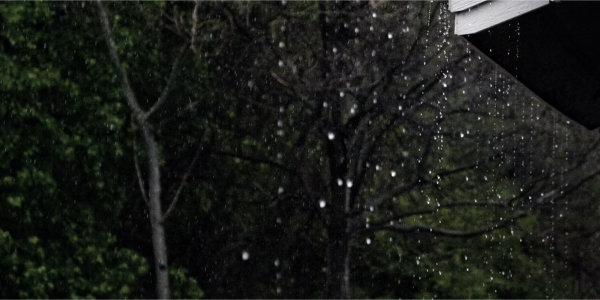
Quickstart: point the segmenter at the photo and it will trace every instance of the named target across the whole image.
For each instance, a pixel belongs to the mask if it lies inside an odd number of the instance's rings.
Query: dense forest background
[[[158,297],[197,298],[318,298],[323,297],[400,298],[570,298],[599,297],[600,263],[596,251],[600,246],[600,196],[599,136],[554,111],[455,35],[444,3],[438,2],[284,2],[58,2],[0,3],[0,270],[0,298]]]

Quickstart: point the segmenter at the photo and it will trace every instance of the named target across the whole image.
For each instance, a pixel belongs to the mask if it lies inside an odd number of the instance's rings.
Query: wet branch
[[[152,114],[160,108],[168,98],[178,77],[181,70],[181,61],[187,49],[187,43],[180,47],[178,54],[173,63],[169,77],[167,83],[158,99],[155,103],[144,115],[145,119],[149,118]]]
[[[487,233],[506,227],[515,221],[526,216],[528,214],[524,211],[522,211],[517,214],[498,223],[488,226],[469,231],[462,231],[445,229],[423,225],[389,225],[373,226],[368,229],[368,231],[390,231],[404,234],[409,233],[422,233],[450,237],[471,237]]]
[[[190,175],[192,170],[195,166],[202,152],[202,142],[198,147],[194,156],[192,160],[182,178],[174,196],[169,206],[165,212],[162,217],[163,221],[167,219],[176,206],[179,199],[180,194],[187,182],[188,178]]]
[[[131,87],[127,74],[122,65],[118,54],[116,45],[114,41],[107,14],[101,1],[97,0],[97,4],[103,31],[109,51],[110,56],[116,68],[120,83],[127,101],[137,121],[143,121],[145,113],[140,106]]]
[[[142,196],[143,199],[147,206],[149,204],[144,182],[142,173],[139,164],[137,157],[137,144],[135,140],[135,138],[133,138],[133,156],[135,168],[139,186]]]
[[[295,176],[299,176],[297,171],[288,167],[284,165],[267,159],[255,157],[237,153],[225,151],[217,151],[212,154],[223,156],[231,157],[236,158],[250,162],[268,165],[272,166],[287,172]]]

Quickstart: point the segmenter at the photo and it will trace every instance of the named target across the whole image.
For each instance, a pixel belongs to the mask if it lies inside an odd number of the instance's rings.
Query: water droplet
[[[329,140],[334,140],[335,138],[335,134],[332,132],[328,132],[327,136]]]
[[[392,170],[390,173],[391,176],[394,177],[396,176],[396,171]]]
[[[326,204],[326,202],[322,199],[320,200],[319,201],[319,207],[321,208],[325,208]]]
[[[350,188],[354,185],[353,184],[352,180],[347,179],[346,181],[346,185],[349,189]]]
[[[393,34],[391,33],[392,32],[388,33],[387,37],[389,38],[387,39],[392,39],[393,38]]]
[[[283,187],[279,187],[278,190],[278,194],[282,194],[284,192],[284,188]]]
[[[335,47],[332,49],[333,53],[337,53],[337,48]]]
[[[279,259],[276,259],[274,262],[274,266],[277,267],[279,267],[280,263]]]
[[[283,67],[284,65],[283,61],[281,60],[279,60],[278,65],[279,67]]]
[[[246,261],[248,260],[250,256],[248,252],[249,251],[244,250],[242,253],[242,258],[245,262]]]
[[[370,238],[366,238],[366,241],[365,241],[367,245],[370,245],[371,243],[371,239]]]
[[[279,47],[280,48],[285,48],[285,44],[282,40],[281,43],[280,41],[278,45]]]
[[[338,177],[337,182],[338,186],[342,186],[343,184],[343,180],[339,178]]]
[[[377,13],[375,12],[373,12],[372,15],[373,18],[377,18]]]
[[[345,95],[346,94],[342,91],[340,91],[339,95],[341,96],[339,97],[344,97]]]

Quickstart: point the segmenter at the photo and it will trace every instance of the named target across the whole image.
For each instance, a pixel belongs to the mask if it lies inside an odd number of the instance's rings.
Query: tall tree
[[[148,185],[146,189],[142,172],[135,158],[135,168],[138,176],[140,190],[148,208],[151,228],[156,280],[156,290],[158,298],[165,299],[172,297],[169,285],[169,274],[166,235],[164,225],[166,220],[175,208],[182,190],[201,153],[201,147],[199,147],[191,161],[187,170],[181,178],[181,181],[170,203],[166,209],[162,209],[162,197],[161,170],[160,162],[161,156],[158,144],[151,121],[151,117],[163,110],[163,106],[169,101],[180,75],[182,62],[187,50],[193,49],[197,18],[197,3],[191,21],[192,26],[190,39],[185,38],[172,64],[171,69],[165,84],[155,102],[148,108],[142,107],[130,82],[128,74],[121,61],[113,35],[109,18],[103,3],[99,0],[97,4],[100,20],[110,55],[118,76],[123,94],[131,111],[132,118],[141,133],[147,158],[147,167],[148,171],[147,180]],[[178,28],[176,33],[183,35],[182,29]]]
[[[552,184],[544,173],[526,172],[519,165],[532,149],[508,141],[516,135],[530,134],[531,128],[515,120],[517,111],[507,100],[514,86],[509,78],[481,62],[481,57],[461,40],[451,37],[447,14],[442,3],[376,3],[323,2],[317,3],[220,6],[223,28],[219,41],[214,43],[213,63],[220,68],[244,101],[238,118],[246,120],[246,134],[270,146],[261,148],[238,145],[214,154],[266,165],[283,173],[282,186],[273,197],[278,202],[293,201],[324,219],[327,247],[325,297],[344,298],[349,296],[351,249],[357,237],[371,242],[377,232],[388,231],[400,234],[430,234],[448,237],[472,237],[512,225],[535,208],[535,203],[564,198],[571,189]],[[576,186],[599,174],[591,169],[588,173],[569,172],[569,186]],[[454,214],[467,219],[458,227],[455,222],[432,223],[437,217]],[[488,75],[491,82],[473,83],[480,72]],[[547,168],[543,160],[533,161],[541,169]],[[276,129],[263,125],[270,118]]]

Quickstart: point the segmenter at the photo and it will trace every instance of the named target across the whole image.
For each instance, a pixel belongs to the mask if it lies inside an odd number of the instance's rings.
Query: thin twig
[[[177,56],[174,61],[171,70],[167,83],[161,94],[155,104],[144,114],[144,118],[146,119],[151,116],[154,112],[160,108],[160,107],[168,98],[176,81],[181,69],[181,60],[184,55],[187,48],[187,42],[182,46],[181,46]]]
[[[248,155],[231,152],[225,151],[216,151],[212,153],[220,156],[224,156],[236,158],[250,162],[268,165],[275,167],[288,173],[295,176],[299,176],[297,171],[282,164],[266,159],[257,157],[253,157]]]
[[[450,237],[471,237],[494,231],[495,230],[505,227],[516,220],[527,216],[526,211],[522,211],[517,214],[501,222],[495,224],[470,231],[461,231],[451,230],[427,226],[421,225],[406,226],[400,225],[389,225],[378,227],[371,227],[369,231],[382,231],[380,230],[392,231],[402,233],[425,233]]]
[[[142,174],[137,157],[137,144],[134,136],[133,141],[133,156],[139,187],[144,201],[148,206],[148,199],[147,194],[145,188],[145,184],[143,179]]]
[[[163,215],[163,221],[167,219],[167,218],[171,213],[174,209],[179,199],[180,194],[184,187],[187,182],[189,176],[190,176],[191,172],[200,156],[203,144],[202,141],[201,143],[198,147],[194,156],[188,168],[183,176],[174,196],[174,197],[165,213]]]
[[[198,15],[199,3],[201,3],[197,0],[196,0],[192,15],[192,24],[191,35],[190,46],[191,50],[195,53],[197,53],[197,50],[195,45],[197,33]]]

